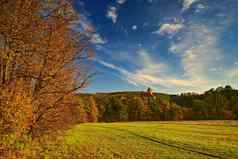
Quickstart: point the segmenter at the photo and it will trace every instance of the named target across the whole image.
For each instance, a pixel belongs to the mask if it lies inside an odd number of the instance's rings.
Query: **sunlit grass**
[[[85,155],[89,158],[163,158],[179,158],[177,159],[192,158],[196,159],[203,158],[228,158],[226,159],[238,158],[238,122],[229,122],[132,122],[130,123],[112,123],[108,124],[102,123],[76,125],[72,130],[69,131],[66,141],[73,147],[77,147],[78,152]]]

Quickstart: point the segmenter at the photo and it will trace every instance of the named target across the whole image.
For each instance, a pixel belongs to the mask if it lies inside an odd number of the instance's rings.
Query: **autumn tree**
[[[141,115],[141,120],[147,121],[145,120],[151,120],[152,118],[152,112],[151,107],[152,109],[151,103],[152,105],[152,100],[153,100],[151,96],[147,96],[149,97],[142,98],[144,99],[144,103]]]
[[[27,137],[25,136],[29,129],[29,124],[34,120],[33,109],[29,96],[31,96],[30,91],[27,90],[24,85],[22,81],[17,81],[17,82],[7,88],[1,89],[0,94],[0,158],[14,158],[20,157],[17,151],[17,142],[18,144]]]
[[[132,121],[142,120],[143,118],[142,114],[143,114],[144,107],[144,103],[141,97],[133,97],[135,98],[131,98],[128,103],[129,107],[129,120]]]
[[[208,104],[208,106],[210,113],[210,118],[213,119],[223,119],[223,113],[228,101],[227,100],[224,95],[218,92],[213,92],[215,93],[210,94],[207,96],[206,96],[205,100]]]
[[[89,105],[88,120],[90,122],[97,122],[98,120],[98,113],[99,115],[98,109],[96,105],[96,103],[93,97],[91,97],[93,96],[89,97]]]
[[[112,96],[109,100],[109,102],[107,106],[106,107],[104,114],[105,120],[108,122],[123,121],[127,121],[128,119],[128,114],[127,105],[126,105],[120,100],[121,99],[115,96]]]
[[[30,109],[33,116],[31,122],[27,124],[28,130],[28,134],[35,136],[40,133],[52,129],[61,127],[71,121],[69,113],[77,91],[87,85],[88,79],[92,76],[87,69],[82,69],[87,67],[82,67],[82,62],[90,57],[87,39],[82,37],[83,34],[74,32],[72,27],[74,22],[78,21],[80,17],[74,10],[70,1],[64,0],[41,1],[39,0],[0,0],[0,87],[1,91],[6,90],[13,90],[18,80],[22,82],[22,87],[17,87],[19,92],[27,90],[26,94],[31,106]],[[9,107],[16,107],[13,109],[20,109],[21,105],[9,102]],[[4,101],[0,100],[0,105],[3,105]],[[25,115],[29,112],[24,111]]]
[[[153,96],[150,100],[149,104],[151,109],[151,120],[157,121],[155,120],[160,120],[160,100],[158,96]]]
[[[75,101],[75,107],[74,105],[72,113],[73,117],[74,123],[83,123],[87,122],[87,114],[85,108],[86,105],[85,104],[83,98],[82,98],[78,96],[77,97]]]
[[[193,119],[208,119],[208,114],[207,105],[208,105],[205,101],[196,99],[196,100],[193,101],[193,108],[192,106],[194,113],[194,115]]]

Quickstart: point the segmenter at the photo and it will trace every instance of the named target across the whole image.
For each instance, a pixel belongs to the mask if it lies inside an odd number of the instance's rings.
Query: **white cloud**
[[[177,89],[177,87],[188,88],[193,88],[195,84],[204,84],[204,81],[198,80],[184,79],[180,77],[176,76],[177,75],[169,70],[171,66],[163,62],[159,61],[157,60],[159,59],[154,60],[151,56],[151,53],[144,49],[140,49],[138,52],[139,57],[136,61],[141,64],[141,68],[136,70],[132,73],[131,74],[129,78],[130,79],[141,85],[154,87],[157,88],[160,86],[164,86],[162,87],[167,88]]]
[[[139,64],[138,67],[141,67],[133,71],[129,71],[123,68],[107,62],[100,60],[95,60],[99,63],[107,67],[117,71],[122,75],[123,75],[122,79],[127,80],[127,81],[135,86],[141,85],[142,86],[151,86],[155,84],[158,84],[157,75],[162,71],[165,66],[164,64],[158,63],[153,61],[148,52],[144,49],[141,49],[137,51],[138,56],[131,62]]]
[[[157,88],[161,86],[168,89],[172,89],[176,90],[178,86],[179,87],[188,88],[193,88],[193,85],[198,83],[198,81],[193,81],[185,79],[182,79],[172,75],[169,71],[168,69],[168,65],[164,63],[160,62],[159,63],[157,58],[156,62],[151,56],[151,53],[144,49],[140,49],[136,52],[138,56],[134,58],[132,62],[139,64],[137,69],[133,71],[129,71],[121,67],[119,67],[113,64],[105,62],[106,61],[97,60],[100,64],[105,65],[104,66],[117,71],[122,75],[121,79],[123,79],[136,86],[141,86]],[[200,84],[204,84],[201,81]]]
[[[160,30],[158,30],[152,33],[155,33],[153,34],[168,35],[173,35],[180,31],[180,30],[184,28],[184,25],[179,23],[172,24],[166,23],[164,24],[162,24],[159,29]]]
[[[101,64],[107,67],[112,69],[117,70],[120,72],[124,72],[123,71],[122,69],[118,67],[113,64],[108,63],[102,60],[97,59],[96,61]]]
[[[184,70],[184,76],[192,81],[197,81],[193,83],[200,89],[205,89],[209,88],[212,84],[219,83],[219,77],[216,79],[212,76],[210,68],[219,68],[219,63],[222,57],[222,53],[219,48],[218,41],[219,35],[206,26],[204,25],[195,25],[195,24],[188,27],[188,31],[185,34],[182,40],[176,43],[171,45],[170,51],[176,54],[181,58],[181,63]],[[203,85],[200,84],[203,83]]]
[[[108,42],[99,35],[100,34],[95,33],[93,34],[92,35],[90,41],[91,43],[96,44],[104,44]]]
[[[127,1],[125,0],[117,0],[117,3],[119,4],[123,4]]]
[[[124,4],[124,2],[125,4],[127,0],[116,0],[116,1],[118,4],[114,6],[109,6],[107,12],[106,17],[112,20],[113,23],[116,23],[118,18],[118,11],[120,8],[120,6]]]
[[[103,64],[106,66],[119,72],[123,79],[134,85],[139,86],[147,87],[149,86],[156,89],[160,88],[159,92],[160,91],[164,91],[176,93],[186,91],[194,91],[201,92],[209,89],[218,85],[225,85],[229,83],[223,79],[229,79],[233,84],[237,84],[238,70],[234,63],[234,67],[227,70],[223,67],[222,59],[223,57],[223,53],[219,46],[220,32],[214,28],[210,28],[206,25],[192,23],[186,27],[186,31],[179,41],[173,43],[169,49],[173,53],[177,56],[181,63],[179,70],[173,68],[176,67],[164,61],[160,61],[160,59],[152,57],[152,55],[156,55],[145,49],[141,48],[132,56],[130,56],[130,63],[137,67],[132,72],[122,67],[118,67],[112,64]],[[179,71],[174,73],[174,70]]]
[[[145,49],[141,48],[135,53],[132,54],[128,60],[132,65],[136,66],[136,70],[130,71],[121,67],[117,67],[114,65],[108,65],[106,66],[118,71],[122,76],[126,80],[133,85],[151,87],[156,89],[160,88],[160,91],[174,92],[193,91],[202,92],[218,85],[226,85],[228,80],[234,84],[238,85],[237,81],[238,73],[237,65],[233,63],[234,64],[233,68],[228,69],[224,67],[223,58],[224,54],[220,46],[219,42],[222,32],[227,26],[209,28],[212,26],[210,26],[191,22],[189,25],[186,25],[186,32],[182,32],[181,38],[173,42],[169,48],[170,52],[176,56],[180,62],[180,68],[174,68],[175,66],[168,63],[157,58],[152,57],[156,53],[152,53]],[[178,31],[174,31],[173,33]]]
[[[117,8],[113,6],[110,6],[107,11],[107,16],[106,14],[107,18],[111,19],[113,23],[116,23],[117,21],[118,16],[117,12]]]
[[[171,23],[162,24],[158,30],[154,32],[156,34],[173,36],[177,33],[181,33],[178,39],[172,43],[169,49],[174,55],[180,63],[176,62],[176,66],[154,58],[152,55],[156,55],[155,53],[151,53],[144,49],[140,49],[135,53],[130,54],[128,61],[132,65],[137,67],[133,71],[127,70],[123,66],[119,67],[108,63],[104,63],[105,66],[118,71],[122,77],[128,81],[128,82],[138,86],[151,86],[151,87],[164,89],[168,88],[167,91],[175,90],[173,92],[192,91],[203,91],[219,85],[226,85],[228,81],[237,85],[238,70],[237,68],[238,62],[233,63],[233,68],[228,68],[224,65],[225,61],[221,58],[226,55],[222,51],[220,44],[220,39],[224,30],[228,28],[226,24],[219,26],[214,25],[215,23],[205,21],[196,21],[197,23],[193,22],[193,20],[187,21],[176,21],[176,20]],[[190,8],[195,2],[199,2],[199,0],[184,0],[183,7],[184,11]],[[195,6],[199,10],[206,8],[207,7],[199,3]],[[118,54],[116,59],[113,60],[118,60]],[[147,26],[146,22],[143,26]]]
[[[206,8],[203,4],[198,4],[195,12],[198,13],[202,11],[202,10]]]
[[[143,49],[139,49],[137,52],[137,57],[138,55],[136,62],[139,62],[141,66],[145,67],[149,69],[157,69],[157,71],[161,70],[158,68],[162,67],[162,63],[161,65],[158,61],[156,63],[154,60],[151,56],[151,53],[147,51],[148,50],[141,48]]]
[[[121,74],[124,75],[124,77],[119,76],[117,76],[123,80],[125,80],[125,78],[126,76],[126,81],[131,84],[137,87],[138,85],[136,82],[130,79],[130,76],[132,76],[132,73],[131,73],[125,69],[122,68],[113,64],[105,62],[105,61],[97,59],[96,62],[97,62],[104,66],[117,71]]]
[[[184,11],[190,8],[192,5],[193,4],[196,2],[200,1],[198,0],[183,0],[183,7],[182,11]]]
[[[79,32],[85,31],[88,32],[93,32],[94,30],[94,28],[89,19],[83,14],[81,14],[79,19],[75,21],[72,22],[71,27],[74,31]]]
[[[132,28],[132,30],[137,30],[138,29],[137,25],[133,25]]]
[[[73,22],[71,26],[73,30],[77,32],[81,32],[82,35],[88,38],[89,41],[94,44],[103,44],[107,43],[106,39],[102,38],[100,34],[96,31],[97,29],[93,26],[91,22],[88,18],[88,17],[83,14],[81,14],[79,20]]]

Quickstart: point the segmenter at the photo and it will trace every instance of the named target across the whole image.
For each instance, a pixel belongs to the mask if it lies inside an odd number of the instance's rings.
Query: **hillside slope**
[[[218,119],[224,119],[228,120],[233,119],[238,119],[238,91],[233,89],[229,86],[223,87],[219,87],[216,89],[212,89],[202,94],[189,93],[185,93],[180,95],[173,95],[158,93],[153,93],[152,95],[147,92],[122,92],[104,93],[86,94],[82,94],[78,95],[78,109],[80,113],[78,114],[80,117],[79,122],[94,122],[98,121],[103,122],[130,121],[143,121],[178,120],[195,120]]]

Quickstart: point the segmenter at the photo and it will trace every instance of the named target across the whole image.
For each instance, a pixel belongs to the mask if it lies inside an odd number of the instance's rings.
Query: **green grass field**
[[[66,138],[67,143],[78,151],[82,158],[91,159],[89,158],[108,159],[114,158],[131,159],[207,159],[211,159],[215,158],[228,159],[238,159],[238,122],[234,121],[198,121],[194,122],[141,122],[119,123],[104,123],[82,124],[76,126],[70,130]]]

